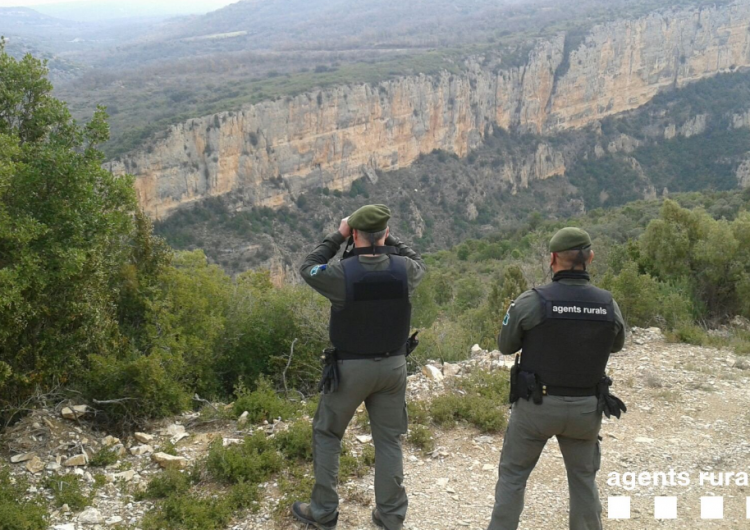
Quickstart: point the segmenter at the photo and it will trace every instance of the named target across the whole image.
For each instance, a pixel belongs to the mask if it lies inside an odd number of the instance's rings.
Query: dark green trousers
[[[322,395],[313,422],[313,451],[315,482],[311,500],[311,512],[316,521],[323,523],[331,521],[337,512],[339,500],[337,493],[339,459],[344,433],[357,408],[364,402],[369,415],[375,451],[375,491],[376,503],[382,520],[388,530],[402,530],[408,503],[403,483],[403,460],[401,444],[401,435],[407,432],[407,418],[405,398],[406,380],[406,360],[403,355],[370,360],[351,360],[339,361],[341,382],[337,393]]]
[[[546,443],[552,436],[556,436],[563,456],[567,472],[570,497],[570,530],[602,530],[601,515],[602,510],[595,479],[600,466],[601,456],[598,438],[602,416],[596,397],[569,397],[545,396],[542,404],[538,405],[522,399],[514,404],[504,440],[499,469],[499,478],[496,488],[494,509],[488,530],[516,530],[523,508],[526,483],[539,458]]]

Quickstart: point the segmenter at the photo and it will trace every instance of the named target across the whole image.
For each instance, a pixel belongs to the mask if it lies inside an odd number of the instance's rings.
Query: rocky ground
[[[634,330],[625,350],[612,358],[609,370],[616,382],[614,391],[630,406],[622,420],[605,420],[602,432],[603,463],[599,478],[606,527],[628,529],[659,528],[688,529],[700,528],[747,529],[746,502],[750,489],[740,473],[750,473],[750,392],[746,391],[750,375],[750,362],[725,351],[665,342],[659,330]],[[132,495],[166,466],[180,466],[204,457],[209,443],[220,436],[229,444],[254,428],[271,431],[280,426],[238,426],[236,422],[204,422],[194,413],[152,426],[145,432],[120,440],[89,428],[83,410],[68,409],[37,411],[3,435],[2,448],[14,474],[29,478],[31,494],[51,495],[42,485],[45,477],[58,473],[78,473],[90,489],[99,480],[92,506],[80,513],[53,507],[52,528],[59,530],[93,529],[120,526],[137,529],[140,518],[153,506],[148,502],[135,502]],[[437,449],[429,456],[405,444],[406,487],[411,498],[406,528],[411,530],[485,529],[491,513],[502,435],[483,435],[469,426],[448,430],[434,429]],[[520,529],[557,530],[567,528],[567,486],[562,458],[554,440],[548,444],[530,481]],[[445,380],[475,369],[507,369],[507,362],[494,352],[473,351],[472,359],[458,365],[435,366],[410,377],[410,399],[423,399],[443,389]],[[369,529],[373,495],[371,474],[342,485],[340,529]],[[275,523],[270,514],[278,502],[274,483],[268,484],[261,511],[236,522],[230,528],[248,530],[297,528],[291,521]],[[626,473],[686,473],[690,485],[636,485],[633,490],[609,482]],[[701,496],[724,496],[724,519],[709,521],[700,519]],[[631,519],[607,520],[607,496],[631,496]],[[677,519],[655,521],[653,496],[677,496]],[[116,465],[94,468],[88,460],[103,446],[115,447],[121,457]],[[700,484],[701,473],[725,478],[732,472],[728,485]],[[349,434],[353,448],[370,442],[363,432],[351,427]],[[172,443],[179,457],[168,455]]]

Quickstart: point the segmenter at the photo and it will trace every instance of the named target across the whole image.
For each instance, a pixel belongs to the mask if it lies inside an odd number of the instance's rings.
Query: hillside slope
[[[597,478],[604,508],[605,525],[628,529],[658,528],[674,529],[697,528],[737,529],[745,522],[745,487],[734,485],[716,487],[699,485],[699,472],[746,472],[747,439],[750,434],[750,394],[742,390],[750,383],[750,365],[746,359],[721,350],[666,343],[658,329],[645,330],[635,329],[624,350],[611,359],[609,372],[615,379],[615,392],[628,404],[629,412],[620,420],[605,420],[602,429],[602,468]],[[409,444],[405,445],[405,484],[411,499],[405,529],[413,530],[485,529],[489,520],[503,435],[486,435],[466,425],[449,430],[435,429],[436,449],[428,456]],[[128,454],[120,463],[104,471],[106,485],[98,489],[88,516],[136,525],[152,506],[150,501],[133,501],[133,492],[142,491],[148,481],[163,474],[147,452],[138,456]],[[561,455],[554,439],[547,446],[530,480],[520,529],[557,530],[567,527],[568,491]],[[16,454],[35,450],[45,464],[63,447],[75,447],[75,437],[94,447],[101,446],[105,434],[78,427],[76,435],[65,421],[42,412],[23,421],[3,437],[3,450]],[[144,440],[153,435],[153,445],[177,438],[176,453],[193,462],[204,457],[211,440],[223,439],[225,444],[234,444],[249,430],[233,422],[222,424],[198,422],[195,414],[151,426]],[[371,473],[341,483],[340,528],[371,529],[370,512],[374,504]],[[266,483],[260,512],[233,520],[229,528],[236,530],[285,530],[299,528],[285,512],[292,499],[280,499],[277,480]],[[610,473],[670,472],[688,472],[692,485],[665,487],[636,486],[634,491],[606,484]],[[444,384],[419,375],[409,376],[409,401],[425,400],[443,392]],[[653,497],[661,494],[678,497],[678,519],[656,523],[653,518]],[[461,362],[459,378],[473,370],[504,370],[496,354],[479,351],[471,360]],[[631,496],[632,519],[607,523],[607,496]],[[715,495],[725,496],[724,520],[700,521],[700,496]],[[52,524],[69,524],[71,529],[83,528],[84,516],[79,513],[54,511]],[[347,433],[346,442],[358,452],[371,443],[355,421]],[[23,462],[12,466],[13,474],[29,478],[38,486],[46,472],[30,475]],[[283,423],[249,428],[272,436],[286,428]],[[125,440],[125,447],[142,447],[136,439]]]
[[[162,138],[110,165],[115,173],[135,173],[140,202],[152,218],[163,218],[184,204],[237,191],[238,207],[281,206],[297,199],[302,192],[320,187],[346,191],[353,181],[373,170],[391,170],[408,166],[421,155],[440,149],[464,156],[495,127],[516,131],[546,134],[582,127],[606,117],[647,104],[661,89],[683,86],[696,80],[750,66],[750,3],[738,2],[733,5],[683,9],[600,25],[584,38],[570,34],[538,43],[523,66],[493,69],[479,61],[469,63],[461,73],[407,77],[374,85],[344,86],[245,107],[240,112],[226,112],[189,121],[171,128]],[[541,178],[565,173],[560,165]]]

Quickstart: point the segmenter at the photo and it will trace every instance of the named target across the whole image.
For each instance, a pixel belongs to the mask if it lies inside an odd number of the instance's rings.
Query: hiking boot
[[[372,512],[372,520],[373,524],[374,524],[380,528],[385,528],[385,526],[381,519],[378,511],[375,507]]]
[[[338,518],[338,511],[334,519],[327,523],[320,523],[314,520],[310,510],[310,505],[307,503],[295,502],[292,507],[292,515],[298,520],[306,525],[310,525],[319,530],[335,530]]]

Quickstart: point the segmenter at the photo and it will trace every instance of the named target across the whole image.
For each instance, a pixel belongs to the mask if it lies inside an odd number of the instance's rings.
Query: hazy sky
[[[238,0],[188,0],[187,2],[184,0],[154,0],[150,3],[165,7],[182,6],[187,3],[198,6],[205,7],[206,10],[216,9],[235,2]],[[0,0],[0,7],[30,7],[42,5],[59,4],[63,3],[68,4],[78,3],[70,0]],[[122,0],[98,0],[97,3],[106,4],[118,3],[123,4]]]

